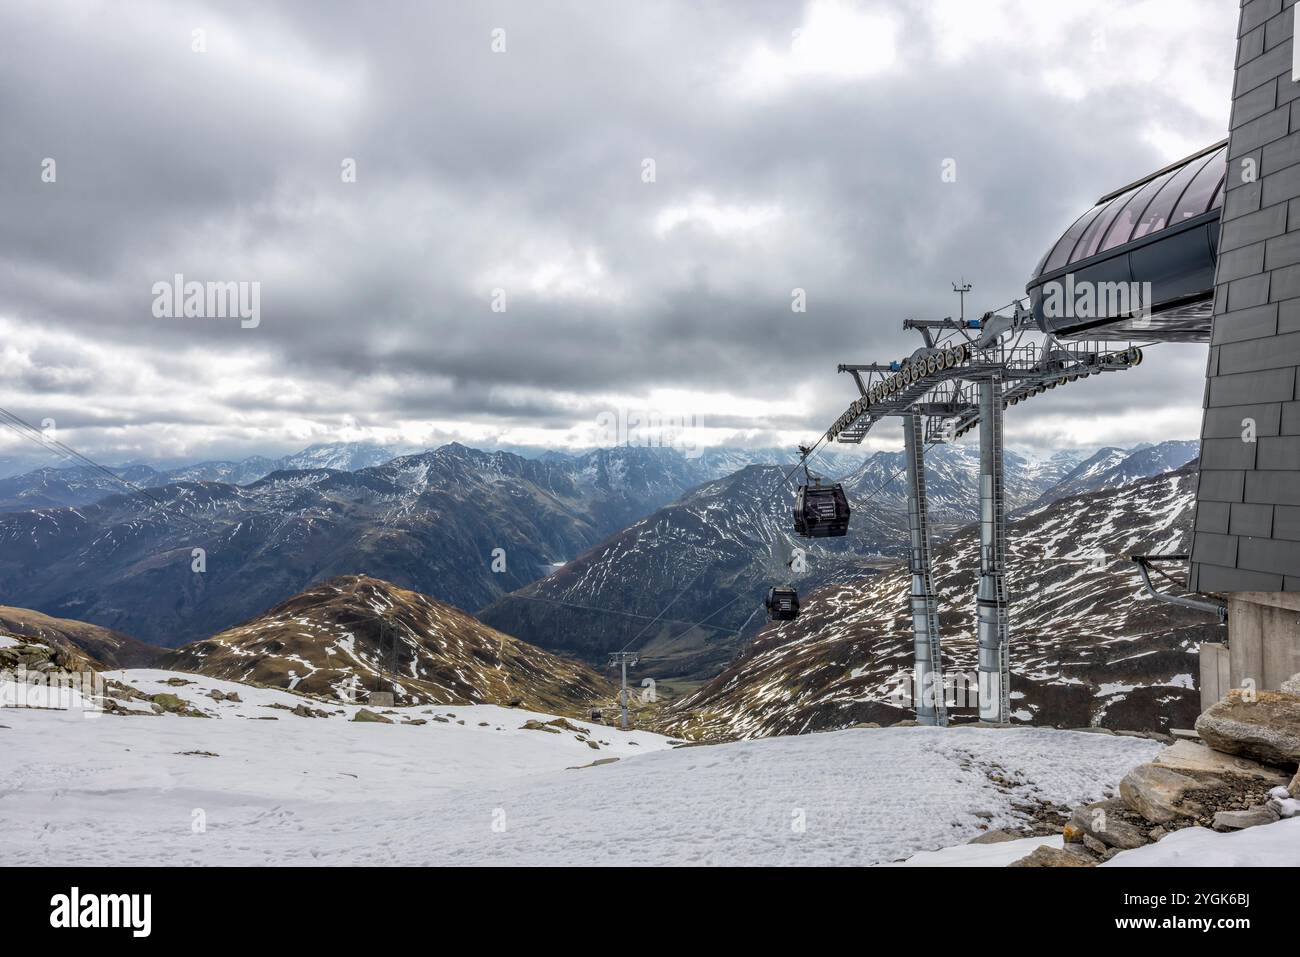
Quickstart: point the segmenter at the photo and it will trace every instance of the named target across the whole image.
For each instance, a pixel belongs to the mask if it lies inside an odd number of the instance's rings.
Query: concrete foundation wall
[[[1231,687],[1230,666],[1230,658],[1228,646],[1222,643],[1204,642],[1199,645],[1201,708],[1203,712],[1223,697]]]

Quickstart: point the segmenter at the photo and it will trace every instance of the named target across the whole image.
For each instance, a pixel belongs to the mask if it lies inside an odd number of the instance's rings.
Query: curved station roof
[[[1042,330],[1059,336],[1205,342],[1209,336],[1220,212],[1224,197],[1227,166],[1225,140],[1107,195],[1075,221],[1043,257],[1027,287],[1035,319]]]

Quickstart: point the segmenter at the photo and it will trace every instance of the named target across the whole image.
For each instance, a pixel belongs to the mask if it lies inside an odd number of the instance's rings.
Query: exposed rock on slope
[[[85,622],[51,617],[29,609],[0,606],[0,633],[37,642],[58,649],[77,652],[89,658],[95,665],[110,668],[147,667],[155,660],[162,650],[115,631]]]
[[[417,593],[372,577],[339,577],[308,589],[249,622],[163,655],[157,667],[196,672],[210,677],[263,684],[344,700],[367,701],[371,692],[393,690],[390,674],[396,672],[396,704],[519,704],[532,709],[575,714],[592,704],[609,700],[615,692],[609,680],[584,666],[557,657],[486,626],[465,613]]]
[[[1015,722],[1157,730],[1190,726],[1199,710],[1197,643],[1221,638],[1221,628],[1205,615],[1158,603],[1147,597],[1125,553],[1185,551],[1192,517],[1195,472],[1187,468],[1120,489],[1061,501],[1011,526],[1008,586],[1011,608],[1012,711]],[[911,674],[912,654],[906,568],[857,582],[826,587],[808,597],[798,620],[766,628],[740,658],[701,690],[675,704],[672,730],[747,737],[843,727],[866,721],[890,723],[913,715],[893,703],[900,675]],[[974,621],[978,555],[977,529],[970,526],[936,551],[934,560],[946,672],[973,675],[975,667]],[[974,717],[969,706],[952,713]]]

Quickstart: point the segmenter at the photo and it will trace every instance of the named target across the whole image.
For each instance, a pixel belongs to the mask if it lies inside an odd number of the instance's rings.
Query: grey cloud
[[[1165,162],[1141,137],[1156,120],[1210,143],[1224,132],[1187,107],[1178,89],[1136,80],[1072,103],[1034,83],[1038,63],[1014,36],[960,63],[944,63],[916,3],[887,4],[903,22],[899,68],[857,81],[797,83],[772,98],[745,99],[730,80],[736,60],[759,41],[780,49],[803,14],[798,4],[725,4],[402,5],[375,11],[308,4],[139,5],[88,22],[6,8],[0,19],[12,51],[0,69],[0,110],[9,131],[0,152],[0,245],[0,317],[71,334],[104,365],[126,356],[177,380],[172,404],[141,396],[100,397],[87,377],[59,388],[89,405],[83,420],[106,426],[100,404],[127,422],[181,422],[224,442],[225,417],[237,412],[333,421],[349,412],[362,421],[456,419],[561,428],[584,416],[559,400],[502,401],[501,386],[560,393],[645,395],[658,388],[729,392],[757,402],[809,395],[802,420],[719,415],[720,426],[821,431],[853,395],[836,362],[896,358],[915,348],[900,320],[955,312],[950,280],[973,280],[972,313],[1015,298],[1042,252],[1096,196]],[[151,283],[179,272],[191,279],[254,279],[262,282],[263,324],[253,331],[227,321],[155,320],[149,313]],[[1195,360],[1144,364],[1139,388],[1059,390],[1041,403],[1049,414],[1103,416],[1125,412],[1137,395],[1171,405],[1200,402]],[[774,229],[726,237],[687,223],[660,237],[650,228],[662,209],[703,198],[725,207],[772,206],[783,213]],[[219,381],[170,372],[158,357],[194,348],[221,360],[255,357],[261,381],[228,395]],[[530,277],[549,263],[581,272],[589,256],[603,271],[581,279],[617,296],[530,288]],[[1223,77],[1225,123],[1232,40],[1209,35]],[[211,26],[207,57],[189,52],[189,24]],[[59,183],[41,184],[37,164],[46,155],[59,159]],[[230,64],[219,45],[236,39],[250,68]],[[509,53],[490,53],[489,30],[506,27]],[[339,183],[341,158],[358,159],[358,183]],[[492,286],[507,287],[509,312],[490,312]],[[807,289],[809,313],[790,313],[790,290]],[[657,160],[658,182],[639,182],[641,158]],[[956,158],[958,183],[942,183],[938,164]],[[1188,20],[1210,19],[1211,2],[1188,4]],[[35,371],[28,389],[54,388]],[[267,447],[284,440],[267,424]],[[86,354],[66,361],[90,369]]]

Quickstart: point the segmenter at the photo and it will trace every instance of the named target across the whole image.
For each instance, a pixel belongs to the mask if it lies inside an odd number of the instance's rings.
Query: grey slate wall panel
[[[1300,83],[1291,79],[1295,0],[1248,0],[1241,4],[1228,151],[1229,161],[1217,267],[1211,352],[1207,357],[1207,381],[1190,584],[1200,592],[1300,591],[1300,355]]]

